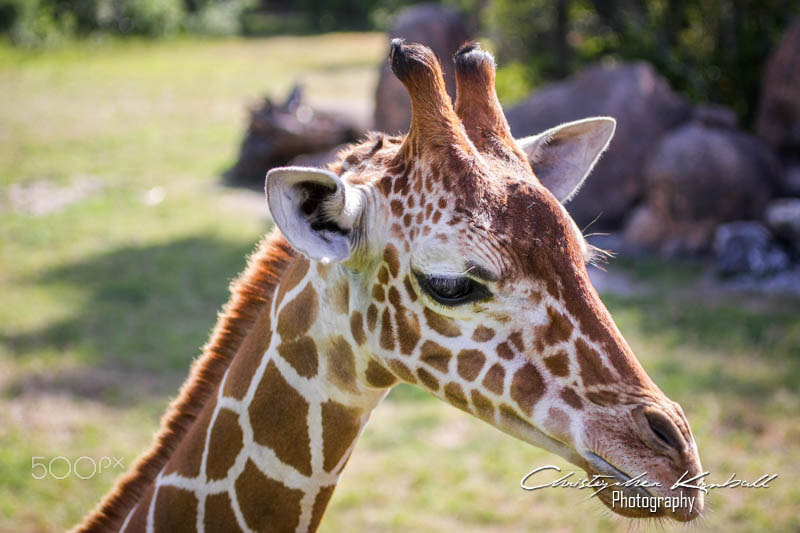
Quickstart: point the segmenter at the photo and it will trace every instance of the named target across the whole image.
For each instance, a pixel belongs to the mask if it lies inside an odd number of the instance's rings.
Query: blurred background
[[[110,487],[120,470],[77,476],[58,460],[44,479],[35,479],[32,460],[122,457],[127,468],[148,445],[169,399],[175,395],[227,296],[227,284],[244,266],[245,256],[271,224],[261,190],[266,169],[288,163],[325,165],[340,147],[372,129],[403,133],[409,121],[408,97],[384,66],[390,36],[430,44],[442,60],[450,92],[454,89],[449,57],[464,40],[476,38],[497,57],[497,88],[516,137],[532,134],[568,120],[601,114],[618,119],[617,136],[580,194],[567,206],[594,243],[617,253],[604,270],[592,268],[594,283],[650,376],[686,411],[712,482],[779,473],[768,489],[712,491],[699,528],[718,531],[800,531],[800,422],[800,23],[800,0],[459,0],[425,4],[394,0],[0,0],[0,531],[60,531],[75,523]],[[332,499],[322,531],[526,531],[588,531],[654,527],[617,519],[581,492],[561,490],[523,492],[518,482],[531,468],[565,462],[504,435],[412,387],[399,386],[376,412]]]

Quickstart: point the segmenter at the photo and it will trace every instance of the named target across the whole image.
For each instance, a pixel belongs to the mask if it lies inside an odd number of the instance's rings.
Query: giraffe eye
[[[419,284],[422,289],[437,302],[443,305],[452,306],[460,305],[488,298],[490,294],[487,288],[481,284],[468,277],[458,276],[434,276],[415,273]]]

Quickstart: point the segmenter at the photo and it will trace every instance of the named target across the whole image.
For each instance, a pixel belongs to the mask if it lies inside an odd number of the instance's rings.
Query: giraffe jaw
[[[610,484],[608,488],[594,493],[609,509],[618,514],[630,518],[655,518],[668,517],[683,522],[692,520],[695,516],[690,509],[689,513],[670,511],[666,508],[660,507],[653,512],[647,507],[642,508],[622,506],[614,506],[613,499],[614,492],[621,491],[625,497],[654,498],[654,493],[635,482],[640,478],[634,479],[598,455],[587,451],[585,455],[586,466],[583,466],[589,476],[601,476]]]
[[[593,452],[586,452],[584,457],[588,466],[587,470],[592,474],[602,476],[607,479],[612,483],[623,483],[630,482],[632,478],[609,462]],[[653,494],[644,487],[634,484],[624,485],[624,491],[634,496],[638,494],[643,497],[649,497]]]

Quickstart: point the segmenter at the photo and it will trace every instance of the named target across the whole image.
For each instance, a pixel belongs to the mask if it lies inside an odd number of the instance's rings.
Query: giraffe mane
[[[209,340],[204,347],[201,356],[192,365],[188,379],[184,383],[177,398],[172,401],[162,420],[153,446],[138,459],[132,470],[119,480],[113,489],[83,521],[74,531],[115,531],[165,465],[212,395],[261,312],[270,300],[284,272],[296,253],[277,228],[261,240],[255,252],[250,255],[246,268],[230,287],[231,297],[219,315]]]

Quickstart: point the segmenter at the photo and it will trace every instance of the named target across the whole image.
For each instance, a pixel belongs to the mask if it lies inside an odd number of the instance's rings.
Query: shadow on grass
[[[81,368],[55,377],[32,376],[22,383],[12,383],[5,392],[9,394],[28,389],[53,389],[82,396],[114,396],[118,387],[137,395],[173,386],[185,376],[192,359],[198,355],[214,324],[217,312],[228,297],[228,283],[244,268],[246,255],[253,249],[255,243],[231,242],[212,236],[202,235],[156,245],[123,247],[48,271],[27,282],[45,287],[74,286],[85,292],[85,298],[68,318],[48,325],[41,329],[8,336],[1,339],[10,354],[19,359],[38,357],[41,352],[69,353],[77,358]]]
[[[604,295],[603,299],[624,332],[634,332],[656,349],[647,361],[652,376],[666,391],[687,394],[698,392],[745,397],[749,402],[760,404],[770,401],[774,393],[781,389],[800,395],[800,304],[763,297],[720,292],[693,291],[685,286],[681,291],[657,290],[651,293],[629,297]]]

